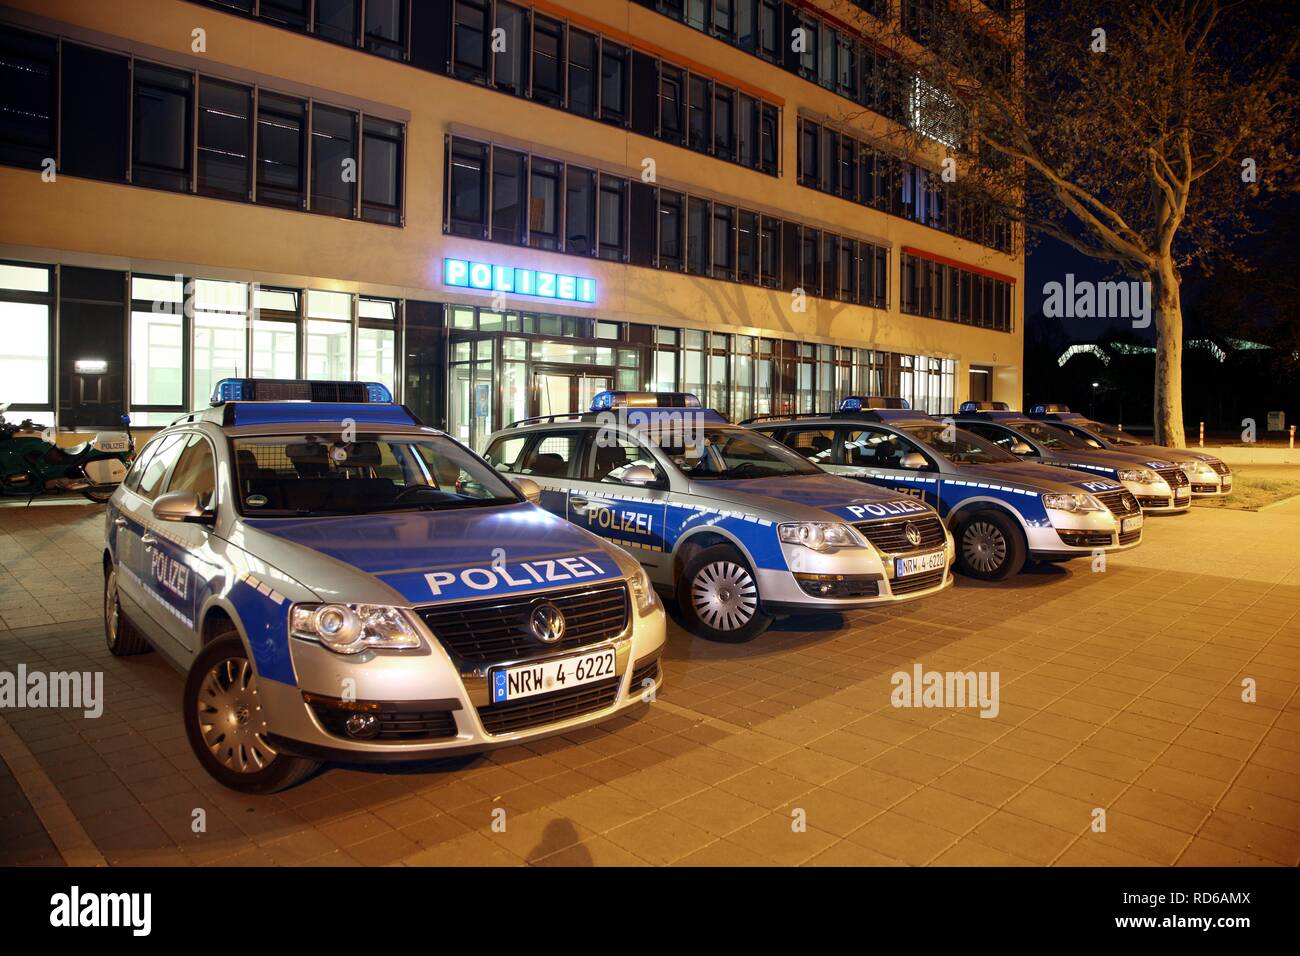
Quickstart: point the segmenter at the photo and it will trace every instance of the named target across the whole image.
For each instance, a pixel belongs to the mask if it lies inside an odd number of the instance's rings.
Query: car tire
[[[135,628],[122,612],[117,585],[117,568],[110,563],[105,567],[103,606],[104,633],[108,650],[115,656],[132,656],[149,652],[153,649],[139,630]]]
[[[1027,546],[1023,533],[1014,520],[1000,511],[982,510],[961,519],[954,535],[958,569],[967,576],[983,580],[1003,580],[1020,572],[1026,562]]]
[[[772,618],[762,611],[758,589],[753,573],[745,559],[733,546],[715,545],[696,552],[688,561],[677,582],[676,593],[679,608],[687,628],[697,635],[717,642],[738,643],[754,639],[771,625]]]
[[[212,777],[228,788],[245,793],[268,794],[289,788],[303,781],[320,766],[319,762],[278,753],[255,728],[258,716],[256,668],[247,656],[243,643],[233,625],[226,624],[197,655],[188,673],[183,692],[184,720],[188,739],[199,762]]]

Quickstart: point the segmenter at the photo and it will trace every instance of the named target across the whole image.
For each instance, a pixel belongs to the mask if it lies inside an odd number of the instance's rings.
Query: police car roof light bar
[[[959,413],[987,412],[988,411],[1010,411],[1009,406],[1006,402],[972,401],[968,401],[961,404],[959,408]]]
[[[1068,405],[1057,403],[1040,403],[1031,407],[1030,412],[1031,415],[1065,414],[1070,414],[1071,410]]]
[[[211,406],[219,406],[229,402],[304,402],[370,404],[392,404],[393,398],[390,389],[381,383],[353,381],[319,381],[299,379],[223,378],[214,385],[210,401]]]
[[[842,412],[857,412],[866,409],[912,409],[909,401],[897,396],[847,396],[840,401],[838,410]]]
[[[703,408],[702,403],[695,394],[686,392],[642,392],[606,390],[596,393],[589,409],[594,412],[605,411],[620,407],[663,408]]]

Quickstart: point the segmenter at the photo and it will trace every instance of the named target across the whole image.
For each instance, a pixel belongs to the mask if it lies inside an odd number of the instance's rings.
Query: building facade
[[[899,55],[873,43],[873,24],[899,23],[922,51],[935,0],[284,0],[13,0],[0,8],[0,403],[71,434],[113,424],[125,409],[139,425],[159,425],[205,402],[215,380],[235,375],[383,380],[418,414],[474,445],[510,420],[584,407],[601,388],[691,390],[734,421],[759,413],[824,410],[843,394],[898,394],[937,414],[970,397],[1020,403],[1024,261],[1016,233],[979,201],[945,188],[937,170],[961,134]],[[932,147],[900,153],[892,129],[924,129]]]

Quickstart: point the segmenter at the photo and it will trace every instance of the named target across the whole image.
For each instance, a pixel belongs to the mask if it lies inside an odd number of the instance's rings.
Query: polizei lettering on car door
[[[499,562],[483,566],[474,566],[456,570],[439,570],[425,573],[424,578],[433,597],[445,599],[519,590],[533,590],[558,584],[582,582],[611,577],[619,572],[613,560],[600,556],[572,556],[555,559],[540,559],[518,562]]]

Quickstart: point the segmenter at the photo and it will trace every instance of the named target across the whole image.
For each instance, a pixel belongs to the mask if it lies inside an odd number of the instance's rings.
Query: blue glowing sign
[[[592,278],[558,274],[536,270],[489,264],[453,258],[444,258],[444,284],[481,290],[588,303],[596,302],[596,281]]]

